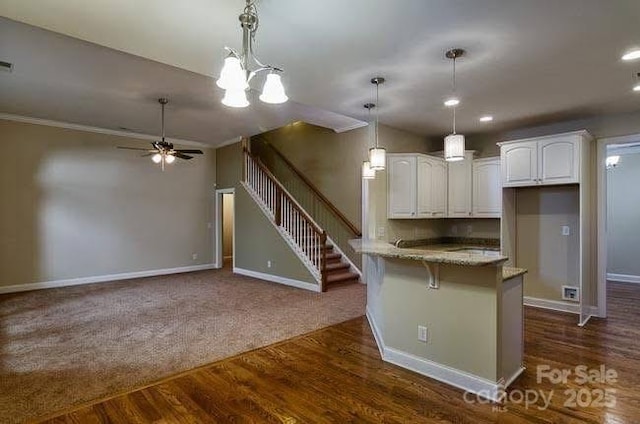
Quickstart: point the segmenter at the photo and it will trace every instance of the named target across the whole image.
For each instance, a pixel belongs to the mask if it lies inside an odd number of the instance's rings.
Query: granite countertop
[[[348,241],[356,253],[360,253],[392,258],[396,258],[414,260],[418,260],[427,262],[471,266],[499,265],[505,262],[508,258],[502,255],[488,256],[474,253],[462,252],[453,252],[449,249],[456,248],[464,248],[468,246],[456,244],[452,245],[427,245],[420,248],[399,248],[387,242],[376,240],[369,240],[356,239]]]
[[[524,274],[528,272],[527,270],[523,268],[508,267],[504,266],[502,271],[503,277],[503,281],[511,279]]]

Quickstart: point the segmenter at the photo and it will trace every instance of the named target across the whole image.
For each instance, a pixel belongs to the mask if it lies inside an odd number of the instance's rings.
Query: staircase
[[[327,234],[299,204],[265,166],[244,147],[243,152],[243,185],[265,214],[274,224],[284,239],[299,257],[319,284],[320,290],[324,292],[332,285],[358,282],[360,278],[356,268],[344,257],[340,249],[336,247]]]

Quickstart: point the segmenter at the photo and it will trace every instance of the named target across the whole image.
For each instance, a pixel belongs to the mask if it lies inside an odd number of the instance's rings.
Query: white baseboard
[[[70,279],[30,283],[6,286],[0,286],[0,294],[44,289],[71,286],[89,284],[102,283],[130,279],[174,274],[213,269],[218,267],[214,264],[205,264],[192,266],[142,271],[97,276],[85,277]]]
[[[366,316],[369,322],[383,360],[385,361],[464,390],[496,402],[498,401],[502,391],[501,382],[492,382],[488,380],[417,356],[389,347],[385,345],[381,334],[373,316],[367,308]],[[514,380],[522,372],[523,368],[510,378],[510,382]]]
[[[251,277],[281,284],[294,287],[308,290],[316,292],[320,292],[321,290],[320,285],[292,279],[275,275],[258,272],[241,268],[234,267],[232,272],[239,274]]]
[[[619,274],[613,273],[607,273],[606,278],[610,281],[629,283],[635,283],[640,284],[640,276],[634,275]]]
[[[380,331],[376,324],[374,319],[371,314],[371,313],[369,308],[367,304],[366,311],[366,317],[372,330],[373,335],[379,350],[381,357],[384,358],[384,346]]]
[[[534,307],[578,314],[580,313],[580,305],[577,303],[562,301],[544,299],[525,296],[524,299],[524,305]]]

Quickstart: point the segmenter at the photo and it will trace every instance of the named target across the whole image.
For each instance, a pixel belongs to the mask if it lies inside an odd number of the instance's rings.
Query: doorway
[[[637,253],[640,248],[640,208],[640,187],[637,183],[640,179],[640,134],[636,135],[602,139],[598,143],[598,316],[607,317],[607,304],[611,302],[611,297],[629,296],[628,291],[637,291],[640,295],[640,264],[637,260]]]
[[[234,223],[235,219],[235,189],[224,189],[216,190],[216,229],[215,234],[216,246],[215,250],[216,254],[216,258],[215,263],[217,268],[230,267],[232,270],[235,265],[235,227]]]

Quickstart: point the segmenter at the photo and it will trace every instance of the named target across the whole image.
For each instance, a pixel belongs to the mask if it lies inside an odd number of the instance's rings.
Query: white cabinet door
[[[529,186],[537,184],[538,176],[538,166],[537,162],[538,144],[537,140],[528,142],[522,142],[511,144],[501,146],[502,178],[503,187]]]
[[[431,204],[432,202],[431,215],[434,218],[441,218],[446,216],[447,202],[447,169],[446,162],[442,159],[436,158],[434,159],[430,159],[432,162],[432,169],[431,180],[432,184],[431,193]]]
[[[500,172],[501,172],[500,158],[490,158],[486,159],[481,159],[473,161],[473,216],[478,217],[483,217],[500,218],[502,209],[502,185]]]
[[[539,181],[543,184],[560,184],[575,183],[579,182],[579,152],[580,146],[579,139],[574,136],[568,136],[538,141]]]
[[[387,180],[388,194],[387,198],[388,208],[388,218],[415,218],[416,203],[416,155],[396,155],[389,156],[387,166]]]
[[[461,161],[451,162],[448,163],[448,198],[447,217],[469,217],[472,213],[472,174],[473,152],[465,153],[465,159]]]
[[[417,198],[416,203],[416,218],[431,218],[433,209],[432,199],[433,195],[432,182],[431,183],[434,164],[430,159],[423,156],[417,156],[417,183],[416,194]]]

